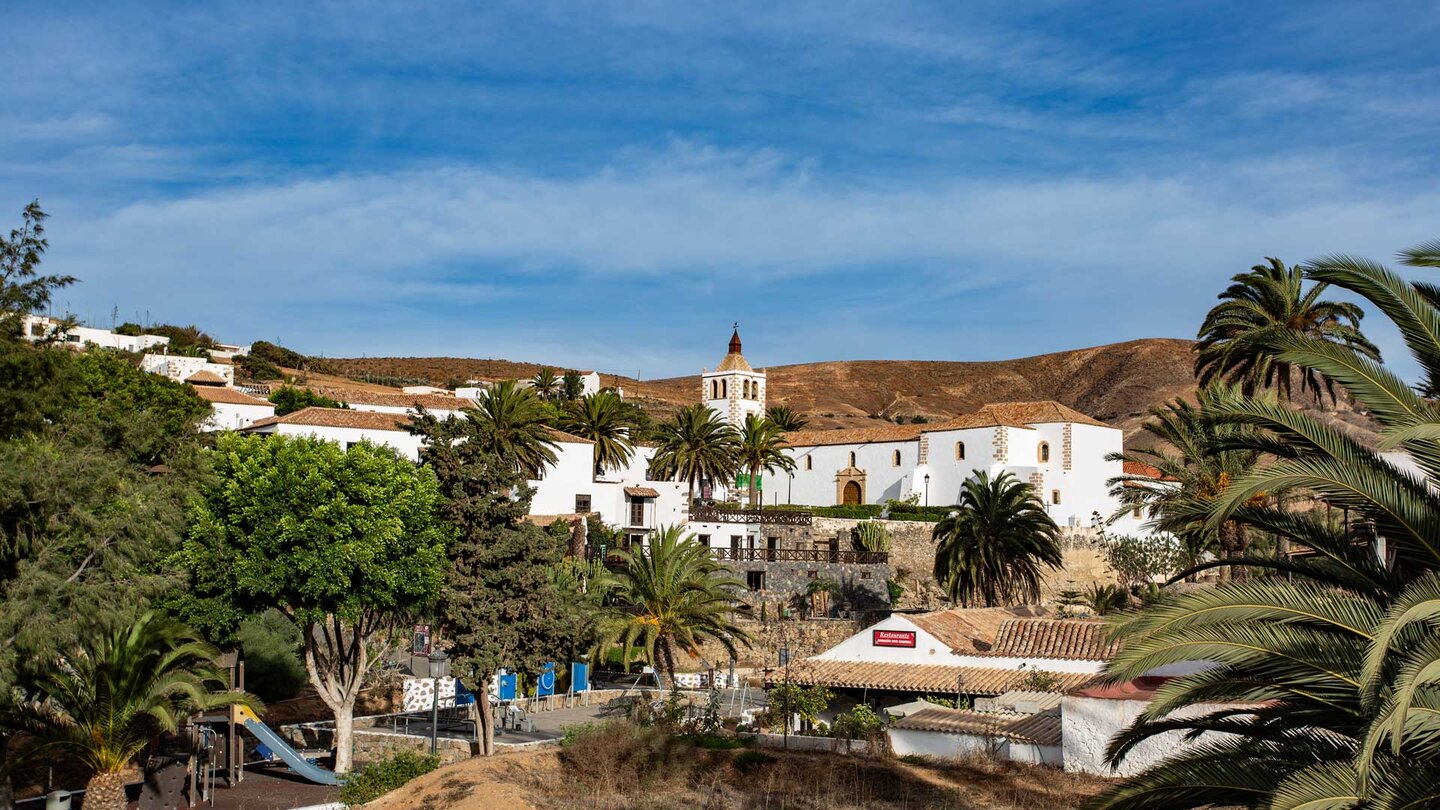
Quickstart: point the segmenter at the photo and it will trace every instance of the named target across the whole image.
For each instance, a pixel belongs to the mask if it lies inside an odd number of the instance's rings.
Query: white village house
[[[25,339],[32,341],[53,339],[64,344],[80,348],[91,346],[138,353],[154,348],[168,346],[169,337],[146,334],[132,336],[119,334],[109,330],[75,325],[61,331],[61,320],[42,315],[26,314],[22,321],[22,333]]]

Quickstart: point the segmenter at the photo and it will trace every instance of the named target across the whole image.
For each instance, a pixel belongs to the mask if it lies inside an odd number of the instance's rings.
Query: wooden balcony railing
[[[712,555],[717,561],[734,562],[798,562],[860,564],[884,564],[888,562],[888,553],[854,550],[763,548],[750,549],[716,548],[711,550]]]
[[[696,507],[691,510],[689,519],[693,522],[714,523],[734,523],[797,526],[809,526],[812,522],[812,515],[808,512],[786,510],[732,509],[713,507]]]

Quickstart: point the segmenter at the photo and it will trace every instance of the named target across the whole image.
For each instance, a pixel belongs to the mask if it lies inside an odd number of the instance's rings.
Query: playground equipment
[[[236,705],[231,707],[233,723],[241,726],[260,741],[266,750],[262,752],[258,746],[256,751],[263,755],[272,754],[280,759],[296,774],[308,780],[319,784],[332,785],[340,784],[335,772],[320,767],[290,746],[288,742],[259,719],[252,710],[245,706]]]

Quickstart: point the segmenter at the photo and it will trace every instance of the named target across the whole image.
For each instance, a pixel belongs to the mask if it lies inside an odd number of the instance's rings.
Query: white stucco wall
[[[274,416],[274,405],[258,405],[216,402],[211,404],[213,410],[210,416],[202,425],[202,429],[207,431],[234,430],[245,427],[260,419]]]
[[[144,354],[141,361],[142,370],[168,377],[173,380],[182,382],[202,371],[214,373],[225,380],[227,384],[234,384],[234,366],[209,362],[204,358],[176,355]]]
[[[1015,742],[1004,738],[976,735],[890,728],[888,733],[892,749],[897,756],[915,755],[946,759],[993,755],[998,758],[1027,763],[1059,766],[1062,762],[1062,747]]]
[[[575,494],[593,491],[594,463],[594,445],[588,443],[560,442],[555,449],[557,460],[554,465],[547,467],[542,478],[530,481],[530,485],[535,488],[531,509],[533,514],[542,515],[571,514],[575,509]],[[594,508],[601,511],[607,523],[613,522],[604,512],[599,501],[592,493]]]
[[[766,477],[766,503],[789,503],[805,505],[833,505],[839,503],[836,476],[839,471],[850,466],[850,452],[855,454],[855,466],[865,472],[864,503],[877,503],[905,497],[910,491],[910,477],[918,463],[919,440],[790,448],[785,451],[796,463],[793,484],[785,472]],[[896,450],[902,455],[899,467],[893,463]]]
[[[871,662],[881,662],[944,665],[956,665],[950,647],[915,624],[903,615],[894,614],[813,657],[820,659]],[[876,646],[873,642],[873,630],[886,630],[916,633],[916,644],[915,648]]]
[[[350,445],[364,441],[393,448],[403,457],[418,462],[421,438],[403,431],[393,431],[325,426],[278,424],[262,430],[267,432],[290,436],[309,436],[335,442],[348,449]]]
[[[1105,751],[1113,737],[1132,723],[1145,709],[1147,702],[1142,700],[1103,699],[1071,695],[1064,698],[1062,704],[1063,761],[1065,770],[1093,773],[1110,776],[1131,776],[1191,747],[1228,736],[1208,731],[1195,740],[1186,740],[1183,731],[1167,732],[1142,742],[1132,750],[1115,771],[1105,764]],[[1171,717],[1192,717],[1229,707],[1218,704],[1203,704],[1176,711]]]

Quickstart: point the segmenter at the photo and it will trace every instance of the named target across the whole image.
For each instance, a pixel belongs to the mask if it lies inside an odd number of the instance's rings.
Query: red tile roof
[[[641,498],[659,498],[659,492],[653,488],[638,486],[626,486],[623,491],[629,496]]]
[[[939,640],[957,654],[963,654],[987,650],[993,645],[1003,623],[1016,618],[1040,617],[1049,615],[1049,610],[1039,606],[956,609],[935,611],[919,614],[906,614],[905,618]]]
[[[767,682],[778,683],[787,680],[798,685],[823,685],[835,688],[873,689],[915,693],[952,694],[958,689],[967,694],[998,695],[1021,686],[1028,673],[1017,670],[958,666],[938,664],[906,664],[887,662],[865,662],[809,658],[791,665],[787,674],[782,668],[769,672],[766,677]],[[1051,673],[1056,680],[1058,689],[1067,690],[1089,684],[1097,679],[1095,675],[1079,673]]]
[[[1118,643],[1108,641],[1110,627],[1105,621],[1078,619],[1013,619],[1002,623],[992,647],[980,655],[1026,658],[1043,658],[1069,660],[1107,661],[1118,651]]]
[[[786,435],[786,444],[791,447],[914,441],[923,433],[1003,426],[1026,430],[1035,424],[1071,423],[1110,427],[1104,423],[1055,401],[994,403],[983,406],[975,413],[962,415],[943,422],[930,424],[892,425],[849,429],[798,431]]]
[[[1003,737],[1020,742],[1051,746],[1060,744],[1062,737],[1061,716],[1058,709],[1032,715],[1000,714],[938,707],[923,709],[893,723],[891,727],[897,729]]]
[[[402,431],[412,422],[408,415],[318,407],[313,406],[281,416],[270,417],[258,420],[240,430],[247,431],[278,424],[316,426],[391,431]]]
[[[268,401],[254,397],[237,390],[225,387],[204,385],[191,387],[201,398],[213,403],[238,404],[263,406],[270,405]]]
[[[223,385],[228,382],[226,378],[214,372],[203,369],[188,377],[185,381],[192,384],[205,385]]]
[[[1148,701],[1153,698],[1157,690],[1171,678],[1162,676],[1144,676],[1128,681],[1116,684],[1100,683],[1085,684],[1070,690],[1068,694],[1075,696],[1112,700],[1125,700]]]
[[[797,431],[785,434],[785,444],[790,447],[799,447],[915,441],[927,426],[921,425],[881,425],[874,427],[827,430]]]

